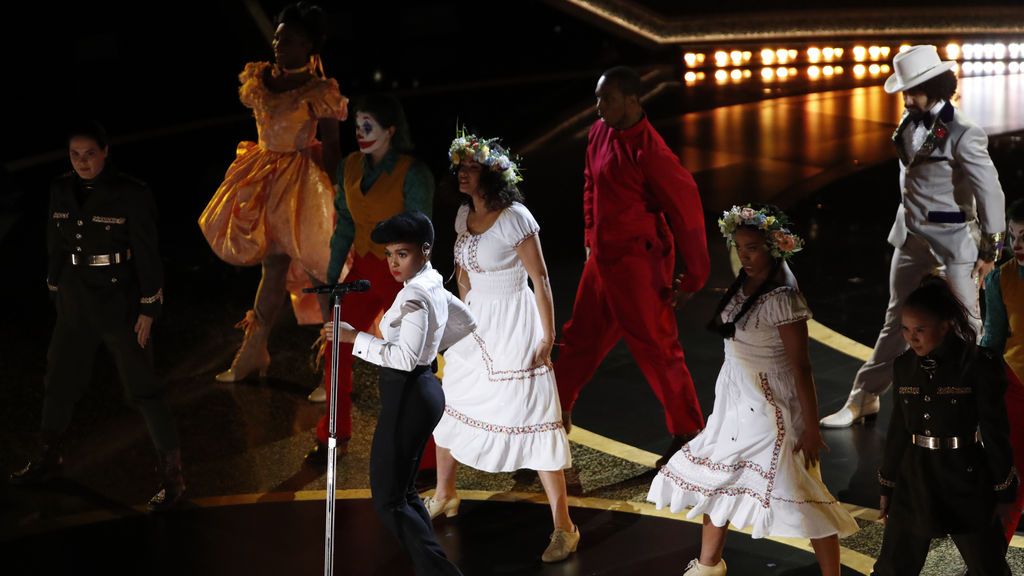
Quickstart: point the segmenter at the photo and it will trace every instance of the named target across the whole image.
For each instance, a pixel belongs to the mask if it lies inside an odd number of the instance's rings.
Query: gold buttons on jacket
[[[931,400],[930,396],[926,395],[924,397],[924,401],[926,402],[930,402]]]
[[[75,234],[75,238],[77,239],[81,239],[82,237],[82,235],[80,234]]]
[[[930,414],[928,413],[924,413],[923,416],[924,419],[926,420],[930,420]]]
[[[83,221],[81,220],[77,220],[76,224],[78,225],[76,226],[83,226]]]

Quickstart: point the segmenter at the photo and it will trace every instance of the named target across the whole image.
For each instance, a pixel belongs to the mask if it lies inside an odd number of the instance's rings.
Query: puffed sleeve
[[[467,222],[469,211],[469,206],[466,204],[462,204],[459,208],[456,215],[454,227],[457,234],[461,235],[468,231],[468,226]]]
[[[512,246],[517,247],[530,238],[538,234],[540,230],[539,225],[528,209],[523,205],[519,203],[514,203],[507,208],[508,212],[508,216],[503,227],[502,232],[504,237]]]
[[[812,314],[803,295],[796,288],[786,287],[770,293],[762,305],[765,319],[772,326],[779,326],[808,320],[812,318]]]
[[[251,62],[246,64],[243,70],[239,75],[240,86],[239,91],[239,97],[242,104],[248,108],[254,108],[265,89],[263,85],[263,76],[269,64],[265,62]]]
[[[332,118],[342,121],[348,118],[348,103],[349,99],[341,94],[339,86],[335,79],[328,78],[322,81],[320,85],[310,95],[309,104],[315,117],[320,118]]]

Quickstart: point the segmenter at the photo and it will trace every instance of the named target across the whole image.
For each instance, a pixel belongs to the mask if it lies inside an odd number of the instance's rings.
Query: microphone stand
[[[324,563],[324,576],[333,576],[334,564],[334,519],[336,499],[336,454],[337,450],[336,411],[338,392],[338,369],[340,340],[339,336],[341,303],[344,295],[350,292],[362,292],[370,289],[370,282],[366,280],[358,280],[353,282],[312,287],[303,289],[304,293],[330,294],[332,302],[331,373],[328,412],[329,412],[328,441],[325,542]]]
[[[336,499],[336,453],[337,449],[336,412],[338,388],[338,369],[340,340],[339,334],[341,303],[345,292],[335,290],[330,292],[332,303],[332,333],[330,354],[332,371],[330,379],[328,440],[326,509],[324,576],[333,576],[334,564],[334,519]]]

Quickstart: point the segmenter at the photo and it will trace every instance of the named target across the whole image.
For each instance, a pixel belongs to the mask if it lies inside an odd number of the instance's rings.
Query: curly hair
[[[297,28],[311,43],[311,54],[320,54],[326,41],[328,27],[327,16],[319,6],[310,2],[301,1],[290,5],[282,9],[275,18],[275,26],[286,25]]]
[[[945,100],[950,101],[956,93],[958,85],[958,80],[954,72],[950,70],[943,73],[920,84],[906,89],[904,92],[924,94],[931,101]]]

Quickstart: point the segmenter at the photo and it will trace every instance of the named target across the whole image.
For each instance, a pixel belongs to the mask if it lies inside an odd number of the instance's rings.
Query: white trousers
[[[892,382],[892,362],[908,348],[902,335],[900,315],[902,304],[910,293],[919,286],[922,279],[928,274],[937,273],[944,277],[953,291],[967,309],[972,327],[980,336],[981,323],[978,286],[972,274],[975,263],[944,263],[937,259],[925,240],[912,233],[908,233],[905,244],[895,250],[891,263],[890,274],[890,298],[883,325],[870,358],[860,369],[855,378],[851,394],[861,390],[880,395],[888,390]]]

